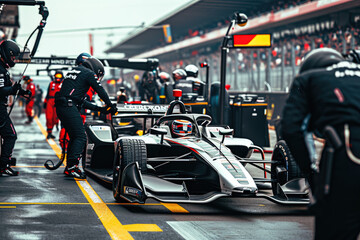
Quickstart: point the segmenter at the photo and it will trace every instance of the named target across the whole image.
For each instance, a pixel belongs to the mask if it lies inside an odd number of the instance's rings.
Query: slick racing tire
[[[271,165],[271,169],[272,189],[273,193],[275,196],[279,194],[279,191],[277,187],[278,182],[281,186],[282,185],[289,181],[293,179],[302,177],[302,175],[300,169],[295,161],[295,160],[291,153],[289,148],[284,140],[281,140],[276,143],[273,152],[271,161],[278,161],[281,163],[277,164],[273,164]],[[280,174],[276,171],[277,167],[282,167],[286,169],[286,173],[284,173],[281,177]]]
[[[121,174],[125,167],[130,164],[137,161],[140,168],[141,173],[147,173],[147,153],[146,146],[144,141],[140,139],[121,139],[118,144],[115,154],[113,168],[113,182],[112,186],[114,199],[118,202],[122,202],[126,201],[120,196],[121,191],[120,186],[121,188]]]

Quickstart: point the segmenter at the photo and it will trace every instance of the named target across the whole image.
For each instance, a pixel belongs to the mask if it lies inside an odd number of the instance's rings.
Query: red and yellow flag
[[[233,35],[233,46],[236,47],[271,47],[271,34],[242,34],[238,35]]]

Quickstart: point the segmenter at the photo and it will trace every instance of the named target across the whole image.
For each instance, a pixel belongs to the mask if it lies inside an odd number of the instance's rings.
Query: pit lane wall
[[[234,130],[234,137],[244,137],[250,139],[257,145],[264,147],[269,147],[270,145],[269,128],[274,128],[282,116],[282,112],[289,94],[285,92],[253,92],[229,91],[230,99],[231,104],[230,117],[230,125]],[[255,96],[256,101],[240,102],[236,100],[241,96]]]
[[[256,95],[261,98],[265,98],[264,99],[267,104],[267,112],[266,116],[268,123],[270,126],[274,126],[277,120],[281,119],[283,109],[285,105],[289,93],[285,92],[267,92],[263,91],[255,92],[233,91],[229,91],[229,96],[234,97],[238,95]]]

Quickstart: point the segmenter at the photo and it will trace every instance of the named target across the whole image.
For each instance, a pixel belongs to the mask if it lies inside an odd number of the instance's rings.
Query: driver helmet
[[[64,77],[63,78],[63,73],[60,71],[56,71],[54,77],[55,82],[62,82]]]
[[[8,68],[15,66],[15,62],[14,61],[20,54],[20,49],[19,47],[14,41],[10,40],[5,40],[0,43],[0,50],[1,60],[6,66]]]
[[[302,73],[308,70],[323,68],[333,65],[345,60],[343,56],[337,51],[333,49],[329,48],[320,48],[312,51],[308,54],[305,57],[300,67],[299,73],[301,74]]]
[[[77,58],[76,57],[76,61],[75,64],[78,65],[82,65],[85,61],[86,59],[91,58],[91,55],[88,53],[84,53],[86,52],[79,54]]]
[[[172,74],[173,76],[174,81],[178,81],[182,79],[186,79],[187,75],[185,71],[186,70],[181,69],[178,69],[174,70]]]
[[[83,64],[83,66],[93,71],[100,80],[104,75],[105,74],[105,70],[103,64],[102,65],[101,61],[94,57],[93,57],[86,59]]]
[[[190,121],[184,120],[174,120],[171,125],[171,130],[174,136],[179,137],[184,137],[191,134],[192,132],[192,124]]]
[[[26,84],[28,84],[33,81],[30,77],[31,76],[24,76],[23,79]]]
[[[196,65],[190,64],[186,66],[185,69],[186,73],[188,77],[192,77],[197,78],[199,70],[198,67],[194,66]]]

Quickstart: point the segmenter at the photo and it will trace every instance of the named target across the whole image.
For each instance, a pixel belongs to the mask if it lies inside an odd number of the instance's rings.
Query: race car
[[[175,93],[176,98],[168,107],[164,116],[164,108],[154,105],[136,107],[132,105],[126,107],[133,110],[133,114],[121,113],[113,117],[112,121],[106,123],[98,122],[87,123],[86,128],[88,139],[88,143],[84,153],[82,165],[87,174],[112,185],[113,194],[116,201],[121,202],[128,202],[145,203],[146,199],[151,198],[163,202],[192,203],[207,203],[222,197],[262,197],[281,204],[308,204],[305,180],[294,174],[288,174],[295,166],[293,161],[289,161],[288,150],[281,143],[276,146],[272,161],[265,161],[262,149],[253,145],[251,140],[240,138],[232,138],[233,130],[225,127],[208,126],[212,120],[210,116],[203,114],[195,114],[189,113],[184,104],[178,100],[179,94]],[[145,135],[123,134],[124,126],[114,125],[114,119],[131,118],[143,119],[142,129]],[[271,178],[253,178],[245,168],[246,164],[251,164],[271,174]],[[272,184],[274,196],[258,192],[264,182]],[[258,149],[262,154],[262,159],[250,159],[254,149]],[[272,164],[270,171],[266,166],[261,167],[262,164]],[[136,127],[129,123],[128,128]]]

